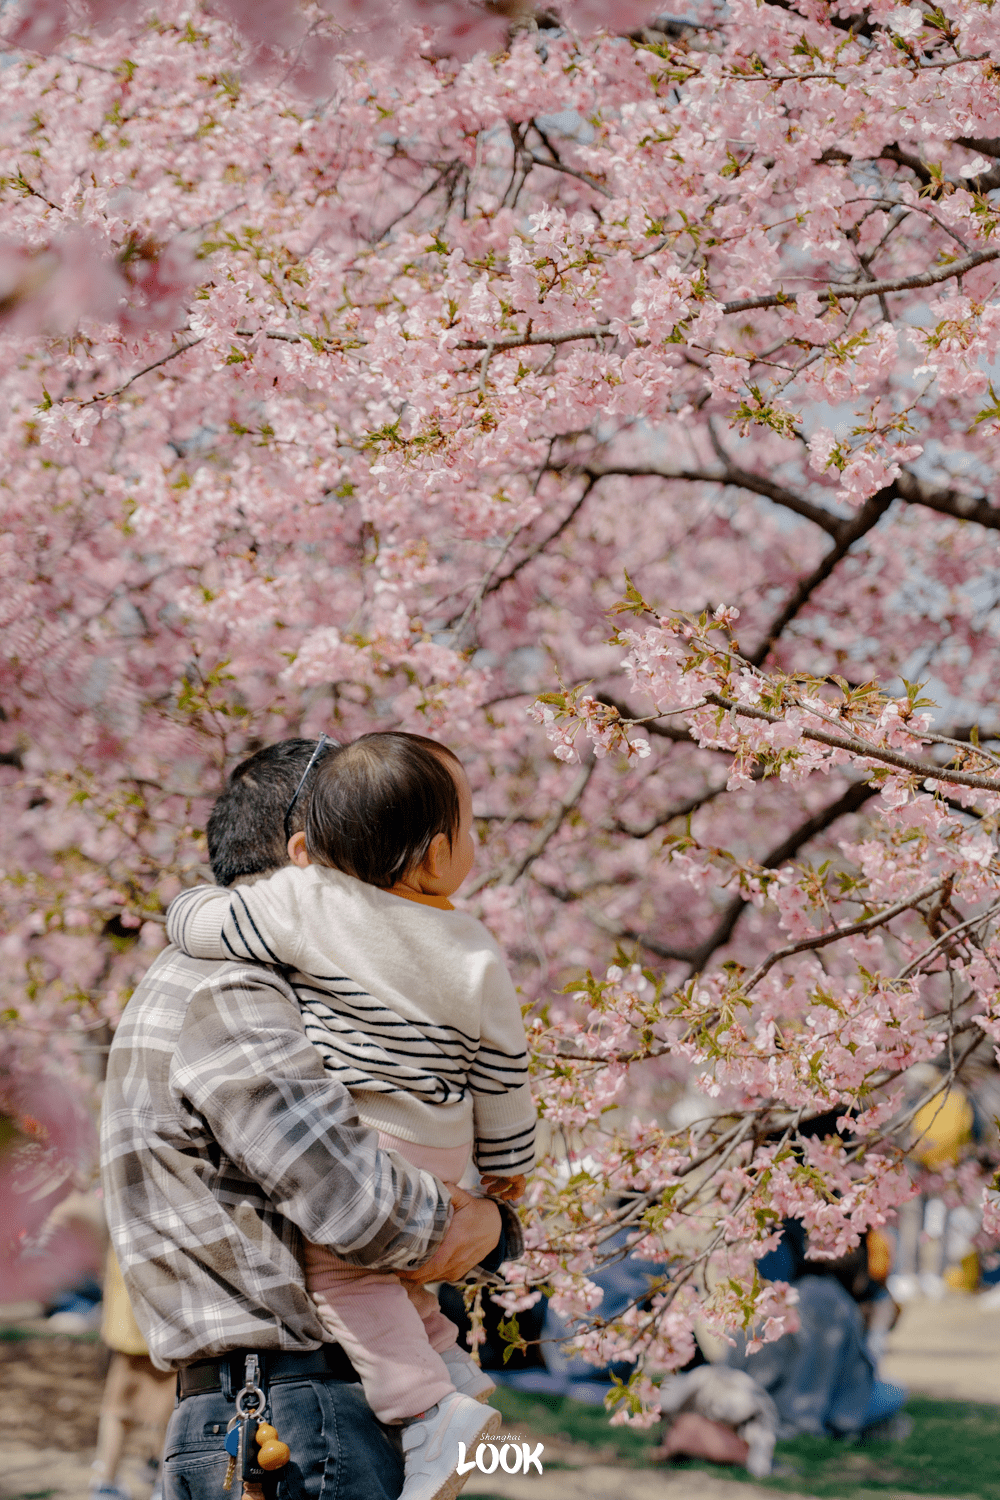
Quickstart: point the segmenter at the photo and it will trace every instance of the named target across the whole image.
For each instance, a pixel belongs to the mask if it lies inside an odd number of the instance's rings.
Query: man
[[[292,1453],[279,1474],[278,1500],[395,1500],[403,1480],[399,1448],[370,1413],[344,1352],[329,1344],[305,1288],[300,1259],[302,1235],[364,1268],[419,1272],[419,1280],[457,1279],[479,1262],[490,1268],[518,1249],[516,1225],[492,1201],[448,1191],[431,1175],[377,1148],[375,1134],[359,1124],[350,1096],[324,1069],[305,1033],[293,990],[281,973],[264,965],[198,961],[169,948],[159,956],[129,1002],[111,1049],[102,1120],[102,1169],[109,1227],[130,1297],[155,1364],[178,1370],[178,1403],[168,1431],[164,1464],[165,1500],[220,1500],[227,1461],[224,1442],[237,1394],[256,1370],[269,1396],[271,1422]],[[209,855],[220,884],[261,876],[287,862],[287,838],[303,826],[304,795],[320,746],[293,739],[259,752],[236,768],[208,823]]]

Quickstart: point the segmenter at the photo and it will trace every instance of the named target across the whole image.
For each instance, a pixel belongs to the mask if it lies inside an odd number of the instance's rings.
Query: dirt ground
[[[0,1462],[0,1497],[4,1500],[78,1500],[87,1495],[97,1434],[101,1395],[108,1362],[107,1350],[96,1340],[48,1336],[0,1340],[0,1404],[6,1428],[3,1458]],[[126,1452],[120,1476],[136,1500],[147,1500],[152,1483],[138,1454]]]
[[[919,1300],[906,1305],[889,1341],[889,1346],[880,1371],[884,1379],[895,1382],[919,1394],[946,1400],[964,1400],[1000,1405],[1000,1307],[992,1303],[992,1292],[983,1297],[972,1295],[947,1297],[940,1301]]]
[[[7,1428],[20,1442],[40,1448],[53,1448],[72,1453],[85,1453],[95,1445],[101,1390],[108,1363],[107,1353],[97,1340],[90,1342],[70,1338],[50,1337],[0,1342],[0,1387]]]

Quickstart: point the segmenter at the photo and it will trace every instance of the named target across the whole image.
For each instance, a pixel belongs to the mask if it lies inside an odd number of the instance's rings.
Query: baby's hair
[[[451,847],[461,822],[457,783],[445,759],[461,764],[450,750],[427,737],[398,731],[368,733],[347,745],[327,752],[314,775],[305,825],[306,848],[311,860],[340,870],[367,883],[387,890],[423,861],[436,834],[445,834]]]

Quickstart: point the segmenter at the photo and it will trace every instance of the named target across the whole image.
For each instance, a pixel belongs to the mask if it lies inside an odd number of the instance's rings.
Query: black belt
[[[302,1353],[270,1350],[233,1350],[218,1358],[196,1361],[178,1371],[178,1399],[215,1392],[224,1392],[231,1401],[244,1384],[246,1356],[251,1352],[257,1355],[261,1369],[260,1385],[266,1390],[269,1385],[288,1382],[308,1377],[352,1383],[359,1382],[359,1376],[343,1348],[336,1344],[326,1344],[316,1350]]]

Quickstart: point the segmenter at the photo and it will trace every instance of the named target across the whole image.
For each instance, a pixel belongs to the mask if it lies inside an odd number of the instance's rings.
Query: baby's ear
[[[422,867],[431,879],[437,879],[442,873],[443,850],[447,847],[450,853],[450,847],[446,834],[438,833],[432,839],[422,863]]]
[[[310,865],[311,861],[307,851],[305,835],[302,830],[292,835],[287,844],[287,850],[290,862],[299,867],[304,868]]]

